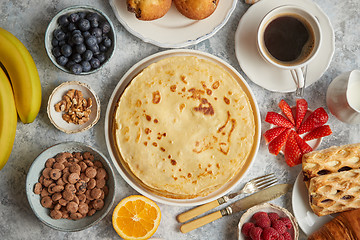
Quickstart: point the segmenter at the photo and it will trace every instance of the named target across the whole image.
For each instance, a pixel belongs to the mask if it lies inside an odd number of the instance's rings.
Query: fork
[[[239,195],[245,193],[254,193],[271,186],[275,184],[278,181],[273,173],[255,178],[246,183],[245,185],[240,191],[226,195],[206,204],[199,206],[188,211],[180,214],[177,217],[178,222],[182,223],[187,221],[220,205],[225,203]]]

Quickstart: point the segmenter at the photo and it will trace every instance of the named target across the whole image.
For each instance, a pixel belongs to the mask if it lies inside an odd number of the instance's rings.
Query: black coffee
[[[309,56],[314,46],[314,35],[310,29],[309,31],[309,27],[300,20],[292,16],[282,16],[275,19],[268,24],[265,30],[264,35],[264,42],[267,49],[270,54],[276,59],[283,62],[292,62],[297,60],[301,61],[305,59]]]

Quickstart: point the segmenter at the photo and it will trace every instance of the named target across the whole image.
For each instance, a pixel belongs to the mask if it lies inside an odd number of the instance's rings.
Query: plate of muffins
[[[136,0],[109,0],[111,6],[117,18],[124,27],[132,34],[146,42],[165,48],[180,48],[196,44],[211,37],[226,24],[236,6],[236,0],[190,0],[162,0],[158,1],[146,0],[134,1]]]

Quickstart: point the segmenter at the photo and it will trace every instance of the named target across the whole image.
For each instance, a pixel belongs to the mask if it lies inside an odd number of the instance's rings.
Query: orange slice
[[[156,204],[156,203],[146,197],[139,195],[134,195],[123,199],[115,208],[112,217],[112,223],[115,230],[122,238],[129,240],[136,240],[147,239],[151,237],[156,231],[160,223],[161,215],[160,208]]]

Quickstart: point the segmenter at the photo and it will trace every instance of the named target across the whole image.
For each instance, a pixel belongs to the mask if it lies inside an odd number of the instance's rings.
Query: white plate
[[[165,48],[180,48],[195,44],[207,39],[212,36],[225,25],[234,9],[235,9],[237,0],[221,0],[213,14],[207,18],[202,20],[192,20],[182,15],[173,4],[167,13],[162,18],[151,21],[142,21],[137,19],[134,13],[129,12],[127,9],[126,0],[109,0],[110,3],[117,18],[124,27],[132,34],[146,42]]]
[[[58,129],[64,132],[69,134],[81,132],[89,129],[93,127],[98,121],[100,117],[100,102],[95,92],[91,89],[89,85],[76,81],[72,81],[68,82],[64,82],[54,89],[48,100],[47,111],[48,116],[52,124]],[[91,112],[88,121],[83,124],[68,123],[64,120],[63,120],[62,116],[65,112],[56,112],[54,105],[61,101],[63,97],[70,89],[73,89],[81,91],[85,99],[91,98],[92,102]]]
[[[302,231],[308,236],[318,229],[326,223],[330,221],[333,217],[330,215],[319,217],[313,212],[309,204],[308,200],[309,196],[308,195],[308,191],[303,180],[303,175],[301,171],[296,180],[293,188],[292,197],[292,205],[294,214]]]
[[[232,190],[240,181],[245,173],[250,167],[255,157],[259,147],[261,128],[260,113],[252,91],[242,76],[230,65],[219,58],[204,52],[193,50],[179,49],[181,50],[169,50],[154,54],[142,60],[129,69],[125,75],[121,78],[114,91],[109,101],[106,113],[105,126],[105,132],[106,144],[111,158],[116,168],[127,183],[137,191],[142,194],[160,203],[177,206],[193,206],[203,204],[214,200],[224,195]],[[155,194],[141,184],[125,167],[122,163],[123,161],[114,143],[112,127],[113,125],[112,119],[118,100],[126,87],[135,76],[145,68],[151,64],[159,61],[164,58],[175,56],[185,56],[191,55],[214,62],[228,71],[238,82],[248,97],[254,113],[255,129],[254,143],[250,154],[244,166],[234,178],[219,189],[212,193],[204,197],[200,197],[192,199],[180,199],[166,198]]]
[[[289,71],[280,69],[273,66],[268,63],[262,58],[257,49],[256,41],[258,25],[267,12],[276,7],[286,4],[296,5],[302,7],[314,15],[319,21],[321,28],[323,40],[318,54],[309,65],[307,74],[306,87],[317,81],[327,69],[334,53],[335,47],[334,31],[328,18],[322,10],[311,0],[266,0],[257,3],[250,7],[240,20],[235,36],[235,49],[237,58],[241,68],[250,79],[251,81],[268,90],[278,92],[288,92],[295,91],[296,87]]]

